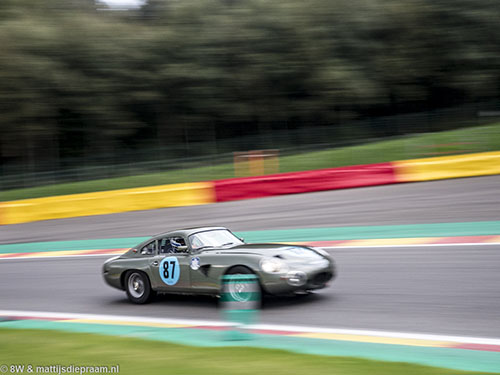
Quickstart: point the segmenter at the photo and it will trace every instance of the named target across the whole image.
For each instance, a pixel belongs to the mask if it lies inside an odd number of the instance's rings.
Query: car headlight
[[[287,264],[280,259],[278,258],[263,258],[260,262],[260,267],[264,272],[269,273],[284,273],[288,271],[288,267]]]
[[[287,275],[287,283],[293,286],[301,286],[307,283],[307,277],[305,273],[301,271],[290,271]]]
[[[314,247],[310,247],[321,255],[329,259],[330,257],[330,256],[328,252],[320,248]]]

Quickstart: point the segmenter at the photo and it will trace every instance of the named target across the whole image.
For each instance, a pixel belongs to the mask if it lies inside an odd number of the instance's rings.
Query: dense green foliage
[[[226,151],[231,149],[216,150],[218,140],[247,135],[275,133],[292,134],[294,129],[307,128],[312,132],[325,126],[333,129],[325,140],[365,138],[421,131],[411,123],[397,128],[390,123],[357,127],[350,124],[354,120],[453,106],[498,98],[500,83],[500,3],[492,0],[162,0],[152,0],[142,9],[125,12],[99,11],[92,0],[1,0],[0,5],[0,162],[5,166],[29,165],[27,170],[56,169],[94,158],[93,163],[151,159]],[[242,142],[233,149],[251,149],[255,144]],[[191,145],[207,140],[202,149]]]

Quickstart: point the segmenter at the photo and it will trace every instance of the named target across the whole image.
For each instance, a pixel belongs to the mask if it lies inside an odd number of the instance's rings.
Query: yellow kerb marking
[[[130,249],[118,249],[114,250],[110,250],[107,252],[105,253],[110,254],[121,254],[125,253],[125,252]],[[86,250],[89,251],[93,251],[91,250]]]
[[[496,237],[491,238],[484,241],[482,242],[485,243],[500,243],[500,236],[496,236]]]
[[[352,335],[328,333],[302,333],[298,334],[288,335],[290,336],[308,338],[321,339],[347,341],[373,343],[385,344],[402,345],[412,346],[433,347],[447,347],[453,344],[450,342],[442,341],[426,340],[416,339],[394,338],[374,336],[356,335]]]
[[[89,250],[79,250],[57,251],[38,252],[28,253],[18,253],[16,256],[12,257],[12,255],[17,253],[0,254],[0,258],[6,257],[8,256],[12,258],[33,258],[51,256],[58,257],[56,256],[79,255],[92,255],[91,252],[94,251],[99,251],[102,249],[91,249]],[[97,255],[116,254],[120,254],[124,253],[127,249],[113,249],[115,250],[110,250],[105,252]]]
[[[59,251],[45,252],[33,253],[33,257],[51,256],[55,256],[74,255],[78,255],[83,254],[89,250],[70,250],[68,251]]]
[[[36,252],[34,253],[18,253],[4,254],[1,255],[5,256],[10,255],[10,258],[24,258],[35,257],[39,256],[40,253]],[[16,256],[11,256],[14,255]]]
[[[70,250],[68,251],[58,251],[40,252],[24,254],[19,254],[19,257],[30,257],[37,258],[35,257],[56,256],[77,255],[87,252],[89,250]]]

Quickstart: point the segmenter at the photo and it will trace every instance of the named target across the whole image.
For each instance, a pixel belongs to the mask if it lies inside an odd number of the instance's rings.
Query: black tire
[[[231,275],[238,274],[254,274],[254,272],[250,269],[244,266],[235,266],[228,270],[229,271],[225,274]]]
[[[149,302],[153,294],[151,290],[150,282],[148,276],[144,273],[140,271],[128,271],[125,277],[125,288],[127,295],[128,299],[132,302],[136,304],[144,304]]]

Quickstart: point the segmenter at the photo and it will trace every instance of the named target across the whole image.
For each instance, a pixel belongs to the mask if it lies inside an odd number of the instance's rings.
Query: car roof
[[[214,227],[196,227],[179,229],[161,233],[154,236],[152,236],[156,238],[159,237],[163,237],[171,235],[174,235],[189,236],[196,233],[213,230],[227,230],[227,228],[223,227],[218,227],[212,226]]]

